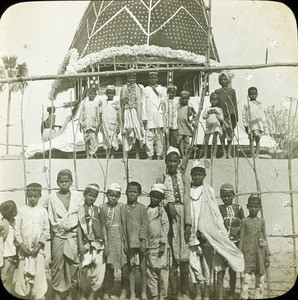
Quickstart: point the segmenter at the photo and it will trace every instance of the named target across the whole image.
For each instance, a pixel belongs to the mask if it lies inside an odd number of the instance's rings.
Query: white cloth
[[[167,89],[157,84],[156,89],[158,95],[154,92],[153,88],[150,86],[145,87],[143,91],[142,106],[142,119],[147,122],[147,128],[149,129],[160,128],[164,127],[165,100],[167,95]]]
[[[244,260],[243,255],[233,242],[230,240],[226,229],[214,195],[214,190],[208,185],[205,182],[202,187],[202,195],[196,205],[196,215],[199,216],[197,220],[197,226],[194,230],[199,230],[214,249],[216,253],[214,257],[213,264],[216,271],[219,271],[225,268],[225,262],[226,260],[232,269],[237,272],[244,272]],[[196,193],[192,190],[190,195],[196,200],[200,191],[196,191]]]
[[[249,133],[251,128],[252,131],[256,130],[260,130],[262,132],[266,131],[265,130],[266,124],[266,119],[264,111],[262,105],[259,101],[255,100],[256,101],[249,101],[249,111],[247,105],[244,105],[243,114],[243,125],[248,127]]]
[[[52,231],[57,235],[63,235],[64,231],[71,229],[76,227],[78,223],[78,216],[77,214],[80,206],[84,205],[84,201],[82,195],[82,194],[76,191],[71,191],[70,201],[68,211],[65,207],[57,195],[57,192],[53,192],[49,195],[48,202],[48,214],[51,225]]]
[[[88,97],[84,99],[83,103],[81,116],[80,121],[80,123],[84,131],[88,130],[92,129],[91,130],[95,131],[99,125],[100,120],[99,117],[100,110],[99,107],[99,101],[98,96],[96,96],[93,101],[89,101]]]
[[[204,120],[205,119],[206,119],[206,123],[205,134],[209,134],[217,132],[221,134],[222,134],[222,128],[219,119],[222,120],[223,120],[223,113],[221,108],[217,107],[212,107],[212,106],[205,109],[202,116]],[[214,112],[210,114],[207,112],[211,109],[217,112],[216,113]]]
[[[156,152],[157,156],[162,156],[163,150],[163,130],[159,128],[155,128],[157,129],[150,129],[146,130],[146,150],[147,156],[153,156],[154,154],[154,143],[156,146]]]
[[[103,145],[104,149],[108,149],[112,147],[116,150],[119,148],[117,129],[118,128],[120,128],[119,119],[119,106],[120,104],[118,100],[114,100],[108,101],[105,99],[100,102],[101,115],[102,123]]]
[[[15,256],[16,254],[16,247],[14,241],[15,228],[10,223],[8,234],[5,241],[4,242],[4,249],[3,256],[4,258],[7,257]]]

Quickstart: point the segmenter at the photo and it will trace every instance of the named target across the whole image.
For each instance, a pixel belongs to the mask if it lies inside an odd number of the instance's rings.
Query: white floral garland
[[[77,49],[70,49],[65,58],[62,64],[59,68],[58,74],[65,72],[65,74],[75,74],[81,72],[89,66],[89,65],[99,63],[106,60],[116,57],[122,56],[126,57],[130,57],[147,56],[165,58],[170,59],[177,60],[182,63],[193,64],[204,64],[206,60],[205,56],[196,54],[185,50],[174,50],[168,47],[161,47],[153,45],[137,45],[131,46],[125,45],[120,47],[113,47],[104,49],[98,52],[89,54],[82,58],[79,58],[79,54]],[[59,93],[59,88],[62,80],[56,80],[52,85],[52,89],[49,95],[50,99],[55,99],[55,95]],[[218,61],[210,60],[210,66],[217,66],[219,65]]]

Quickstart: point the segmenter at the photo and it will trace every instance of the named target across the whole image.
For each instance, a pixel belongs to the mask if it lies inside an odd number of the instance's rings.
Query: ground
[[[298,168],[298,159],[293,159],[291,163],[292,175],[292,185],[294,206],[293,211],[290,205],[288,166],[288,160],[266,159],[260,159],[256,161],[257,169],[257,175],[262,193],[263,217],[266,221],[268,240],[271,253],[271,265],[269,269],[269,282],[270,297],[280,296],[290,290],[295,281],[293,254],[293,238],[284,235],[293,233],[292,225],[297,232],[298,226],[297,214]],[[35,181],[40,183],[45,187],[50,186],[57,189],[56,178],[58,171],[64,168],[68,168],[72,171],[76,170],[77,176],[74,176],[74,183],[79,190],[83,190],[88,183],[95,182],[99,184],[102,192],[111,182],[118,182],[125,192],[126,178],[124,165],[121,159],[110,160],[107,166],[106,160],[92,160],[80,159],[75,162],[70,159],[52,159],[50,165],[48,160],[36,159],[26,161],[26,175],[27,183]],[[205,180],[214,187],[220,205],[219,189],[222,184],[228,182],[238,187],[239,196],[235,199],[244,209],[245,215],[247,215],[246,203],[249,193],[257,191],[256,186],[255,175],[251,167],[252,159],[239,158],[241,159],[217,159],[209,170]],[[0,202],[11,199],[15,201],[18,206],[24,205],[24,176],[22,160],[0,160]],[[129,180],[136,180],[142,184],[144,196],[140,197],[140,202],[148,204],[148,193],[157,176],[165,172],[165,165],[163,161],[131,160],[129,162]],[[96,203],[98,205],[105,201],[105,195],[101,193]],[[45,189],[41,202],[45,201],[48,193]],[[50,288],[47,299],[52,300]],[[122,195],[120,201],[125,201],[125,195]],[[238,288],[235,292],[239,292],[239,280],[237,280]],[[189,166],[186,173],[189,174]],[[296,217],[294,222],[292,216]]]

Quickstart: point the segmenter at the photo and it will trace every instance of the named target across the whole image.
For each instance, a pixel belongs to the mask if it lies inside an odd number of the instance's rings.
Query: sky
[[[261,64],[265,62],[266,47],[268,50],[268,63],[279,62],[298,62],[297,39],[297,27],[294,15],[288,7],[281,3],[268,1],[236,1],[212,0],[212,30],[222,65],[228,65]],[[29,70],[29,75],[44,75],[56,74],[59,66],[67,52],[84,11],[88,5],[88,1],[43,1],[41,2],[28,2],[16,4],[5,11],[0,20],[0,58],[4,55],[17,55],[19,63],[26,62]],[[240,112],[246,100],[248,86],[257,86],[259,90],[259,99],[265,106],[283,104],[288,97],[298,98],[298,73],[297,68],[282,68],[278,67],[259,70],[244,70],[234,71],[235,75],[232,84],[237,94]],[[24,101],[25,145],[40,142],[40,126],[42,114],[50,103],[48,95],[51,89],[52,81],[42,81],[38,82],[30,82],[25,92]],[[11,113],[11,144],[21,144],[20,113],[21,94],[15,93],[12,100]],[[5,143],[5,134],[7,99],[7,90],[0,94],[1,107],[0,112],[0,143]],[[56,107],[70,100],[70,93],[62,93],[55,102]],[[69,113],[69,109],[62,109],[57,115],[57,123],[62,124],[65,118]],[[212,75],[210,79],[211,90],[219,88],[216,75]],[[20,148],[11,148],[11,153],[19,154]],[[5,147],[0,145],[0,155],[5,153]]]

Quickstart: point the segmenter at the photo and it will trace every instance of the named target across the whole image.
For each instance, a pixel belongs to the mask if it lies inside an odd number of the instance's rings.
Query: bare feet
[[[147,159],[148,160],[152,160],[152,156],[148,156]]]
[[[122,289],[119,299],[120,300],[126,300],[127,296],[127,290],[126,289]]]

